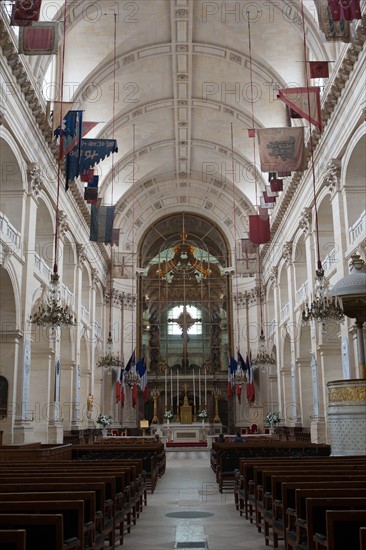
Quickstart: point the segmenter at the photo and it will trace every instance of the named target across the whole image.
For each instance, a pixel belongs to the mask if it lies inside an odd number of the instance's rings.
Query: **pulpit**
[[[192,424],[192,406],[188,404],[187,388],[187,384],[185,384],[185,392],[183,404],[180,408],[180,420],[181,424]]]

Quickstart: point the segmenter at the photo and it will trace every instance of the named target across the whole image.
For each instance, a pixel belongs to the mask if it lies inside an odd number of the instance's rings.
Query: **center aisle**
[[[173,550],[177,541],[182,541],[183,532],[187,541],[196,542],[206,539],[209,550],[231,550],[235,549],[268,550],[264,543],[264,535],[257,533],[257,528],[239,515],[235,508],[233,493],[219,493],[214,474],[210,467],[210,458],[209,451],[179,451],[166,453],[167,465],[165,474],[159,481],[153,495],[148,494],[148,504],[130,535],[126,535],[123,546],[117,546],[118,549],[131,550]],[[210,517],[190,518],[166,517],[166,514],[185,512],[192,516],[194,512],[200,513],[207,512]]]

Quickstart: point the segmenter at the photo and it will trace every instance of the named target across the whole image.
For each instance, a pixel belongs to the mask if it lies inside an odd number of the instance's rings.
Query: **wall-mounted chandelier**
[[[311,303],[305,303],[302,312],[302,321],[305,325],[315,320],[323,324],[323,329],[326,321],[333,320],[344,323],[344,314],[337,297],[333,296],[328,296],[327,291],[327,281],[324,275],[324,270],[319,262],[320,267],[316,270],[315,291],[315,296]]]
[[[122,364],[118,354],[114,353],[113,346],[113,342],[110,331],[109,334],[106,345],[106,351],[105,355],[101,356],[99,360],[96,365],[99,368],[103,368],[110,369],[114,367],[121,368]]]
[[[276,359],[273,353],[267,350],[265,338],[263,330],[261,330],[261,334],[259,338],[259,347],[256,355],[252,359],[252,364],[261,367],[263,370],[267,366],[276,364]]]
[[[74,316],[67,305],[63,306],[61,300],[61,296],[59,276],[55,268],[51,278],[49,289],[49,293],[47,302],[43,302],[35,313],[30,316],[30,322],[39,326],[53,328],[67,326],[72,326],[76,325],[76,320]]]

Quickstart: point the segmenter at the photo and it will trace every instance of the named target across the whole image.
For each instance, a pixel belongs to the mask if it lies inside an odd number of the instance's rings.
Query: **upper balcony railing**
[[[6,215],[0,212],[0,237],[3,241],[6,244],[14,249],[18,251],[21,246],[21,235],[19,231],[12,225]]]
[[[351,246],[356,245],[362,240],[366,237],[366,211],[365,209],[355,222],[349,229],[349,242]]]
[[[308,281],[305,281],[296,291],[296,305],[301,304],[305,301],[308,296]]]
[[[289,301],[281,310],[281,322],[282,322],[289,318],[290,312],[290,306]]]

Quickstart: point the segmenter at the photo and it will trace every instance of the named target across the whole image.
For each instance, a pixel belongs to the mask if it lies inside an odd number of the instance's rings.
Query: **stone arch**
[[[10,134],[3,130],[0,140],[1,172],[0,203],[1,215],[7,220],[11,230],[15,230],[20,236],[22,232],[23,208],[23,195],[26,188],[25,184],[26,180],[24,166],[24,162],[16,145]]]

